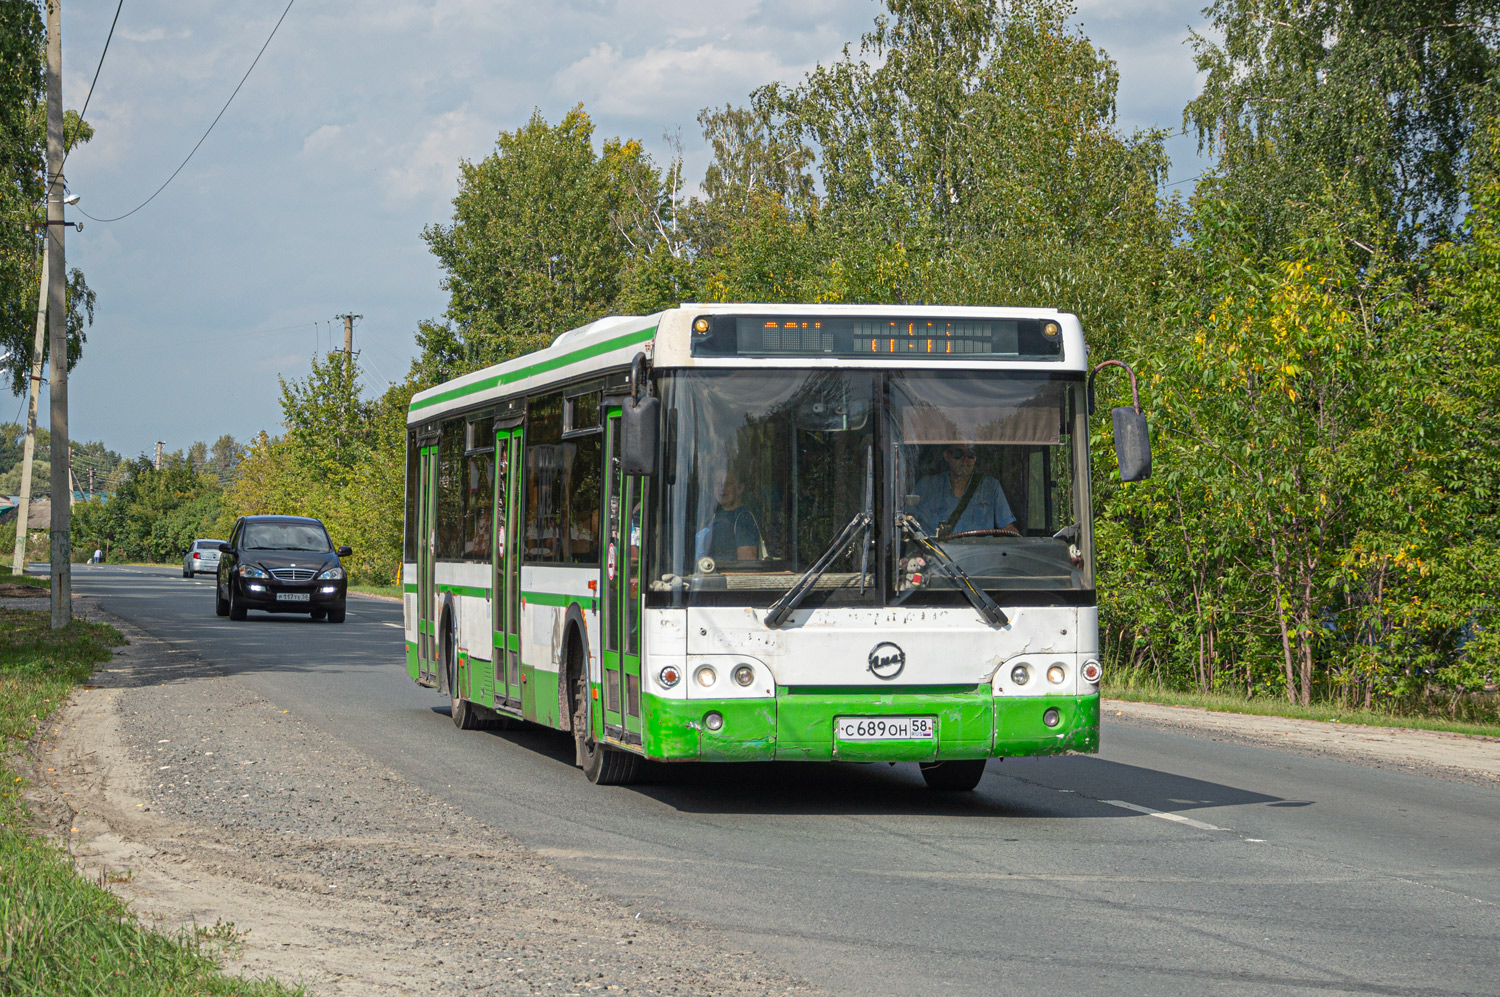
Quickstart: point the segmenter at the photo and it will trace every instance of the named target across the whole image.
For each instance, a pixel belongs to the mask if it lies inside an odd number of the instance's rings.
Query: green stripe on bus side
[[[484,598],[488,598],[490,594],[489,588],[443,584],[435,585],[438,591],[456,595]]]
[[[565,607],[575,603],[586,609],[595,610],[598,604],[598,598],[594,596],[585,596],[523,591],[522,599],[533,604],[558,607]]]
[[[646,342],[655,336],[658,327],[653,327],[580,349],[556,358],[536,363],[507,374],[498,374],[464,386],[453,388],[430,397],[412,402],[409,410],[413,411],[459,398],[561,368],[565,366],[635,344]]]
[[[419,584],[407,584],[403,586],[403,592],[416,593],[419,591]]]

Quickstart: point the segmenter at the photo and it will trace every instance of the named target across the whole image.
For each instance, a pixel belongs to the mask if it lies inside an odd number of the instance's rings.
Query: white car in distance
[[[183,578],[190,578],[199,573],[216,574],[220,556],[219,546],[223,541],[216,539],[196,539],[184,553],[183,570]]]

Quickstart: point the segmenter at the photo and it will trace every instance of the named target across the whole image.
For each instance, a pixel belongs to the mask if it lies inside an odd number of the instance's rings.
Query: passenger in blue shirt
[[[943,454],[949,470],[924,477],[915,486],[920,499],[914,512],[924,529],[935,536],[953,514],[974,479],[976,454],[972,445],[955,444],[944,449]],[[1019,535],[1016,519],[997,480],[988,476],[980,476],[966,506],[956,522],[941,529],[942,535],[981,530],[994,530],[1010,535]]]
[[[696,557],[707,555],[718,561],[739,560],[753,560],[758,558],[761,535],[754,515],[743,502],[744,490],[736,473],[731,469],[717,472],[713,479],[719,503],[709,524],[696,535]]]

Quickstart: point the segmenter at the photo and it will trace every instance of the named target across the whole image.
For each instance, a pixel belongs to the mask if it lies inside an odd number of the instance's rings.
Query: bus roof
[[[694,359],[690,354],[690,322],[694,316],[709,314],[820,314],[832,316],[941,316],[953,318],[1052,319],[1061,323],[1064,338],[1061,361],[999,361],[992,359],[971,361],[976,366],[1077,372],[1086,369],[1086,351],[1077,317],[1054,309],[911,305],[825,305],[746,303],[684,303],[676,308],[644,316],[610,316],[560,334],[548,347],[465,375],[421,391],[412,397],[407,420],[411,426],[494,400],[545,389],[549,386],[627,367],[637,354],[644,353],[658,366],[745,366],[747,359]],[[855,367],[899,367],[911,364],[894,357],[824,359],[800,357],[753,360],[756,366],[807,367],[810,363]]]

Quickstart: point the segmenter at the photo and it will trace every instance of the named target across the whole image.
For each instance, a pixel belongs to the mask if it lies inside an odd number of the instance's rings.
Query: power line
[[[95,87],[117,23],[123,6],[123,0],[119,0],[116,12],[113,19],[98,63],[81,111],[78,116],[81,123],[84,119],[88,105]],[[62,172],[71,149],[65,146],[62,162],[60,163],[58,173]]]
[[[267,48],[293,4],[296,0],[289,0],[286,8],[248,69],[208,128],[183,161],[154,193],[138,206],[121,215],[107,219],[97,218],[79,209],[79,213],[99,223],[109,223],[121,220],[139,211],[154,200],[188,163],[222,117]]]

